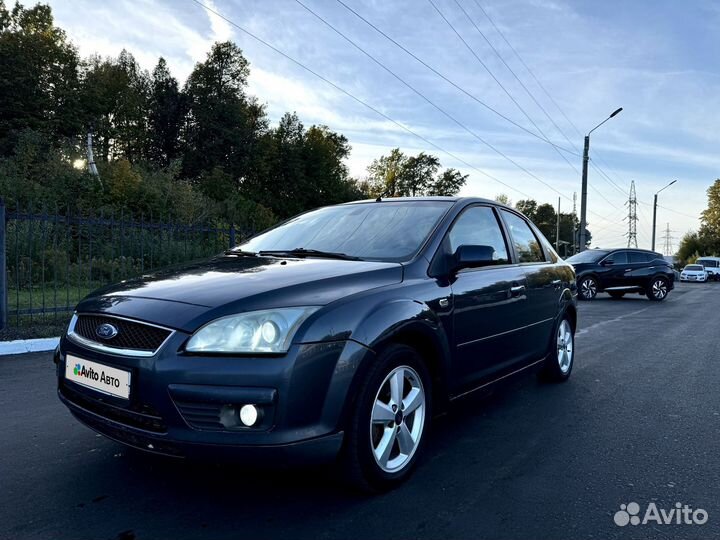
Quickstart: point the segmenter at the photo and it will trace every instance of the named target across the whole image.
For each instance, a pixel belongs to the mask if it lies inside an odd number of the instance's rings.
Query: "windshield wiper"
[[[224,255],[229,255],[244,256],[249,257],[257,257],[259,253],[245,251],[241,250],[230,249],[224,251]]]
[[[274,256],[281,256],[310,257],[326,258],[346,260],[362,260],[361,258],[343,253],[335,252],[328,252],[314,249],[296,248],[291,250],[266,250],[258,251],[257,255],[263,256],[267,255]]]

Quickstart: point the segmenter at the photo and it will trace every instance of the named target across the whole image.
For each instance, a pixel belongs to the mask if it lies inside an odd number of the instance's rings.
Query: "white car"
[[[693,264],[685,266],[682,271],[680,275],[680,281],[689,281],[706,282],[708,279],[708,274],[703,266],[699,264]]]
[[[708,274],[708,280],[720,280],[720,257],[702,257],[697,259],[695,264],[698,264],[703,266]]]

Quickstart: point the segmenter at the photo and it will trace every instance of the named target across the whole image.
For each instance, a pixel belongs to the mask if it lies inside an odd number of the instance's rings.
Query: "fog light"
[[[246,404],[241,407],[240,412],[240,419],[243,424],[248,427],[252,426],[257,422],[259,414],[256,406],[251,404]]]

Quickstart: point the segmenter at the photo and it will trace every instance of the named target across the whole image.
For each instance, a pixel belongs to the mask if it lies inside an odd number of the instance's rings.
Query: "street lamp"
[[[590,134],[610,119],[614,117],[624,109],[620,107],[613,112],[604,120],[588,132],[584,139],[583,167],[582,176],[581,205],[581,213],[579,237],[579,251],[584,251],[586,248],[586,222],[587,200],[587,181],[589,154],[589,150]]]
[[[653,213],[652,238],[652,251],[656,250],[655,249],[656,231],[656,220],[657,208],[658,194],[678,181],[674,180],[668,184],[654,194]]]

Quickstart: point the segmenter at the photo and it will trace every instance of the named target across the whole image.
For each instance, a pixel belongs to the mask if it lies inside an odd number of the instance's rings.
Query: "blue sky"
[[[323,123],[347,136],[353,148],[348,164],[353,175],[362,177],[369,162],[397,146],[410,154],[424,150],[440,156],[443,166],[457,168],[471,175],[462,195],[492,197],[503,192],[514,202],[527,196],[556,205],[560,192],[563,212],[571,208],[573,192],[580,196],[581,136],[621,105],[624,111],[592,134],[587,218],[597,246],[626,245],[627,190],[634,179],[639,203],[638,244],[650,248],[653,193],[674,178],[679,181],[660,195],[657,248],[662,250],[664,229],[669,221],[676,246],[683,233],[700,225],[697,217],[706,205],[706,190],[720,174],[720,149],[717,120],[720,116],[720,3],[711,0],[677,1],[432,0],[508,93],[503,90],[427,0],[344,0],[349,6],[461,88],[537,136],[533,136],[490,111],[437,76],[333,0],[301,0],[305,4],[467,128],[461,127],[372,61],[293,0],[204,0],[205,4],[454,156],[449,155],[353,100],[190,0],[117,0],[109,3],[86,0],[49,0],[57,20],[83,54],[116,55],[125,47],[149,70],[162,55],[182,82],[213,41],[231,39],[240,45],[251,64],[250,91],[263,101],[273,122],[286,111],[296,111],[305,124]],[[570,120],[574,128],[550,101],[479,8],[480,4]],[[546,116],[482,37],[478,27],[552,119]],[[538,133],[538,128],[554,143],[573,152],[560,151],[570,164]],[[506,157],[478,141],[479,136]]]

